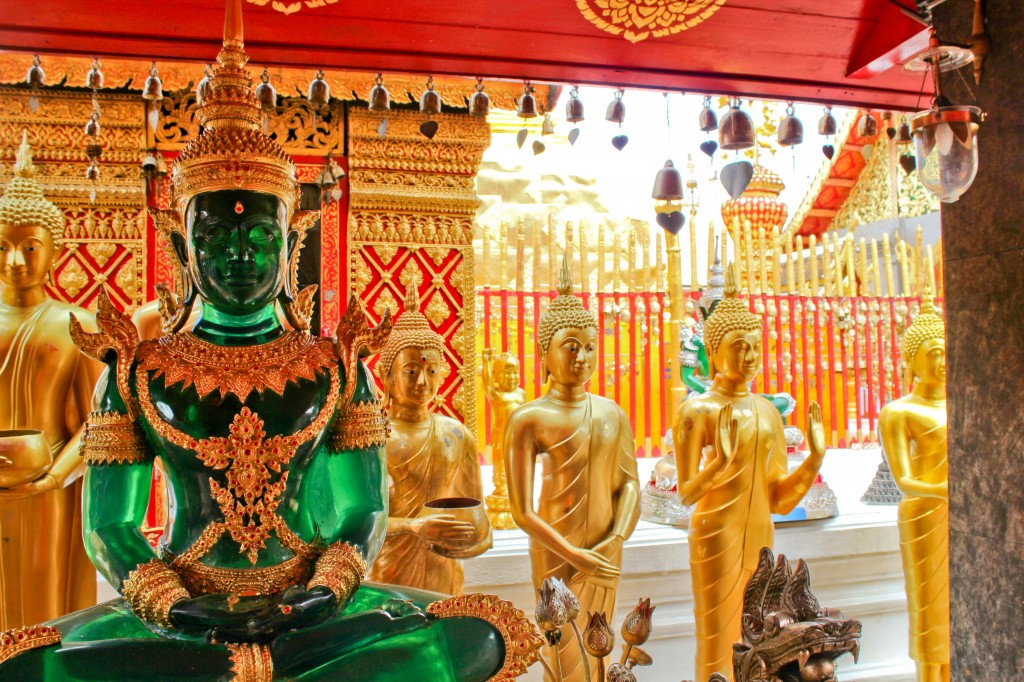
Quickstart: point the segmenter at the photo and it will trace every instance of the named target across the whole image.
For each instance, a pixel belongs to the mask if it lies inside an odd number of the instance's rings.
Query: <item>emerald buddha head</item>
[[[12,178],[0,203],[0,285],[23,290],[41,286],[45,281],[64,231],[64,218],[59,208],[45,198],[43,191],[34,178],[35,169],[27,139],[27,134],[23,134],[23,139],[19,148]]]
[[[559,294],[544,311],[538,325],[538,342],[543,358],[545,373],[557,383],[566,386],[583,386],[591,377],[598,361],[598,323],[594,313],[584,308],[581,301],[573,293],[573,285],[567,259],[563,258],[557,288]]]
[[[195,113],[202,129],[173,163],[171,199],[178,217],[171,229],[161,228],[170,240],[181,267],[184,308],[190,307],[196,296],[219,313],[242,317],[266,310],[278,299],[291,324],[306,330],[309,321],[295,311],[297,259],[301,238],[296,212],[299,189],[292,160],[276,141],[264,132],[265,115],[255,95],[254,83],[245,67],[247,59],[241,40],[225,40],[203,101]],[[187,315],[176,315],[179,325]]]

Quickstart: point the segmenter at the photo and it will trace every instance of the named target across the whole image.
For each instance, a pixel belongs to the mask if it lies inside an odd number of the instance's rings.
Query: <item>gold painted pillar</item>
[[[479,204],[474,183],[484,152],[490,143],[490,130],[486,121],[463,114],[443,114],[432,118],[440,125],[434,139],[427,139],[419,130],[426,117],[418,112],[389,111],[386,138],[378,134],[382,116],[354,106],[348,110],[349,207],[348,256],[350,285],[376,322],[388,307],[396,314],[412,277],[429,284],[429,290],[421,292],[422,310],[434,330],[444,337],[450,372],[440,386],[433,411],[459,419],[474,433],[476,425],[475,273],[472,243],[474,218]]]

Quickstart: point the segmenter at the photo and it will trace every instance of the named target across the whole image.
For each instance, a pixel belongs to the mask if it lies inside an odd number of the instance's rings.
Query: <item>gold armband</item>
[[[329,445],[332,452],[336,452],[374,447],[385,447],[390,431],[390,423],[379,401],[374,400],[365,402],[353,403],[339,412],[332,425],[330,431]]]
[[[178,601],[188,599],[190,595],[179,576],[163,562],[155,559],[141,565],[131,572],[122,584],[121,593],[139,619],[170,629],[170,609]]]
[[[82,441],[82,454],[88,465],[105,464],[132,464],[144,462],[147,454],[147,447],[144,435],[138,423],[129,416],[110,411],[105,412],[96,411],[89,413]]]
[[[341,543],[337,542],[328,546],[318,559],[316,563],[314,573],[308,584],[306,589],[312,589],[319,586],[324,586],[331,590],[338,600],[339,604],[344,604],[358,588],[367,569],[366,563],[360,551],[348,543]]]

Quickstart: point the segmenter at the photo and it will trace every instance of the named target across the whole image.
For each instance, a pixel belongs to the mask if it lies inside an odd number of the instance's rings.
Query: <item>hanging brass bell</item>
[[[98,59],[94,59],[91,67],[86,76],[86,87],[90,89],[97,90],[103,88],[103,75],[100,63]]]
[[[752,120],[748,114],[739,108],[739,101],[735,100],[731,105],[729,110],[723,117],[719,126],[719,147],[724,150],[740,150],[753,147],[755,143],[755,132]]]
[[[277,99],[277,94],[275,89],[270,82],[269,70],[265,69],[261,75],[261,83],[257,87],[255,93],[257,99],[260,103],[261,109],[267,113],[271,113],[276,109]]]
[[[610,122],[619,124],[620,125],[624,122],[626,109],[622,98],[625,91],[620,88],[616,92],[612,101],[607,107],[605,119]]]
[[[100,126],[97,115],[94,113],[86,124],[84,131],[86,136],[97,138],[100,134]]]
[[[428,76],[427,88],[422,94],[420,100],[420,112],[429,116],[441,113],[442,100],[438,92],[434,89],[432,76]]]
[[[143,88],[142,96],[144,100],[159,101],[163,99],[162,84],[154,61],[153,62]]]
[[[26,75],[26,83],[34,89],[41,87],[45,84],[45,74],[41,66],[41,58],[37,55],[33,55],[33,62]]]
[[[370,92],[368,100],[368,110],[375,113],[387,113],[390,109],[390,95],[383,83],[382,74],[377,73],[375,80],[375,84]]]
[[[574,85],[571,89],[569,98],[566,103],[566,120],[571,123],[576,123],[584,121],[584,110],[583,103],[578,96],[578,86]]]
[[[528,84],[523,87],[523,94],[519,101],[517,109],[517,116],[524,119],[534,118],[538,115],[536,103],[536,99],[532,93],[534,89]]]
[[[489,95],[485,92],[482,78],[478,78],[476,90],[470,98],[469,103],[469,113],[473,116],[480,118],[485,118],[489,115],[490,101]]]
[[[212,83],[211,79],[212,75],[212,70],[210,66],[207,66],[204,71],[204,78],[200,80],[196,87],[196,96],[197,106],[203,106],[211,95],[212,91]]]
[[[681,174],[675,167],[671,160],[667,160],[662,168],[657,172],[654,183],[652,193],[652,198],[657,200],[666,201],[678,201],[682,199],[683,193],[683,184]]]
[[[870,112],[864,112],[860,118],[858,124],[858,136],[863,137],[873,137],[877,135],[878,131],[878,123],[877,121]]]
[[[785,147],[797,145],[803,143],[804,133],[803,123],[795,116],[795,108],[791,105],[787,107],[785,117],[779,122],[777,138],[779,145]]]
[[[818,123],[818,134],[824,136],[832,136],[836,135],[838,127],[837,122],[831,111],[831,107],[826,107],[823,114]]]
[[[898,129],[896,139],[896,144],[903,146],[913,144],[913,139],[906,118],[904,118],[902,123]]]
[[[87,180],[94,181],[98,181],[100,174],[100,169],[98,165],[92,164],[86,169],[86,176]]]
[[[308,89],[307,96],[308,101],[316,108],[321,108],[327,105],[330,99],[330,89],[328,84],[324,78],[325,73],[321,70],[316,72],[315,77],[311,82]]]
[[[710,102],[710,97],[704,97],[703,107],[699,115],[699,127],[702,132],[710,132],[718,129],[719,125],[716,113],[711,109]]]

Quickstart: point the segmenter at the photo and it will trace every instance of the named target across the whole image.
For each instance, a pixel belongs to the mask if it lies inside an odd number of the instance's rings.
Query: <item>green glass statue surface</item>
[[[123,597],[38,626],[0,633],[0,679],[65,680],[377,680],[482,680],[520,675],[535,658],[542,640],[521,612],[494,596],[470,595],[445,599],[443,595],[361,582],[385,538],[388,506],[384,447],[389,426],[362,358],[379,350],[390,331],[390,317],[371,329],[354,297],[332,341],[307,332],[312,291],[295,292],[296,263],[307,214],[295,211],[299,191],[290,157],[263,132],[263,116],[245,68],[240,0],[229,0],[224,41],[211,89],[198,111],[203,130],[176,160],[171,195],[177,210],[156,216],[181,264],[181,290],[160,293],[166,335],[142,342],[132,322],[100,297],[95,335],[72,321],[72,334],[81,350],[108,365],[82,440],[86,463],[83,519],[85,546],[93,563]],[[170,521],[155,551],[141,532],[156,457],[166,476]],[[182,329],[196,304],[202,312],[191,330]],[[279,305],[292,328],[279,322]]]

